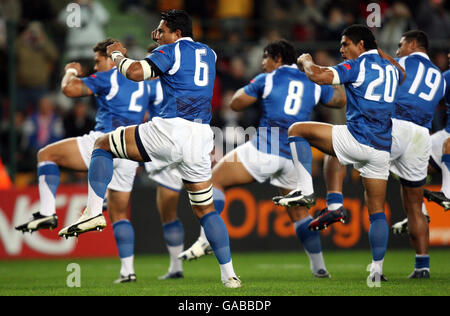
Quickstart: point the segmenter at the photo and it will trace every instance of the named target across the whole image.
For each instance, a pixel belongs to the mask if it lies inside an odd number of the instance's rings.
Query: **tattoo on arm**
[[[333,86],[334,91],[332,99],[326,104],[326,106],[336,108],[343,108],[346,104],[346,94],[345,89],[343,85],[337,85]]]
[[[81,82],[81,96],[87,96],[92,94],[90,90],[84,82]]]

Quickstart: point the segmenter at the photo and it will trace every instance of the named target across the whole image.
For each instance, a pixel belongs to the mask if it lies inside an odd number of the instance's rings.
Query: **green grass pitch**
[[[384,272],[389,281],[371,289],[366,283],[367,273],[366,268],[371,259],[369,251],[328,251],[324,254],[328,270],[332,274],[332,279],[314,279],[310,271],[308,261],[305,252],[233,253],[233,262],[237,273],[241,278],[243,286],[239,289],[226,289],[221,284],[218,264],[212,255],[184,264],[184,280],[174,280],[158,281],[157,277],[167,271],[169,261],[167,255],[138,255],[135,259],[135,266],[138,282],[131,284],[113,284],[119,273],[120,264],[117,258],[100,259],[34,260],[12,261],[0,261],[0,296],[32,296],[36,295],[53,296],[89,296],[93,295],[108,296],[268,296],[317,296],[321,295],[382,296],[390,296],[403,295],[407,296],[450,295],[450,249],[434,249],[430,252],[431,258],[431,280],[408,280],[407,276],[413,271],[414,253],[410,250],[389,250],[385,259]],[[66,281],[71,272],[66,270],[69,263],[77,263],[81,269],[81,286],[72,288],[67,286]]]

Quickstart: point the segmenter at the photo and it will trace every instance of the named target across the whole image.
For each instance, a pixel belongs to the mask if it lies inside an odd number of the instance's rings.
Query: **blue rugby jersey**
[[[445,95],[445,100],[447,107],[447,114],[446,131],[450,133],[450,70],[448,70],[443,74],[445,81],[446,86]]]
[[[395,101],[396,107],[394,118],[412,122],[416,124],[430,129],[435,109],[445,92],[444,89],[445,84],[439,68],[434,65],[426,54],[418,52],[398,59],[399,64],[405,69],[407,77],[402,85],[399,85]]]
[[[348,60],[338,65],[333,67],[337,72],[340,80],[340,84],[345,84],[347,100],[347,113],[346,111],[347,124],[349,131],[358,142],[376,149],[390,152],[392,141],[392,124],[391,119],[395,109],[395,97],[397,88],[401,74],[388,60],[384,59],[379,55],[377,50],[371,50],[361,54],[356,60]]]
[[[244,87],[245,93],[256,98],[261,99],[262,112],[257,133],[251,140],[253,145],[262,152],[275,154],[291,160],[291,154],[288,139],[288,130],[291,125],[300,121],[310,121],[311,112],[316,104],[320,103],[328,103],[333,96],[335,90],[330,86],[320,86],[310,81],[303,72],[299,71],[296,65],[289,66],[285,65],[271,73],[258,75],[250,84]],[[274,128],[278,128],[278,137],[272,134]],[[271,142],[273,141],[278,142],[278,144]]]
[[[163,96],[163,92],[161,84],[160,79],[157,79],[153,80],[148,80],[147,82],[147,86],[149,93],[149,101],[148,108],[150,117],[149,121],[150,120],[154,117],[159,117],[161,116],[162,106]]]
[[[142,123],[149,101],[149,93],[146,82],[135,82],[128,79],[121,74],[116,67],[106,72],[98,72],[88,77],[81,79],[90,89],[95,95],[97,107],[95,131],[100,131],[106,133],[110,132],[121,126],[125,126],[134,125]]]
[[[191,38],[182,38],[172,44],[163,45],[155,49],[147,58],[152,63],[159,69],[162,74],[160,75],[161,83],[164,93],[164,99],[162,105],[161,117],[166,118],[170,118],[179,117],[190,121],[194,121],[209,124],[212,116],[211,105],[216,69],[215,65],[217,57],[214,51],[204,44],[198,42],[194,42]]]

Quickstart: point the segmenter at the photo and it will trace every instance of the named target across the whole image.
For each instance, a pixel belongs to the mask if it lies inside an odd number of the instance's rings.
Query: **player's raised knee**
[[[100,149],[108,151],[110,151],[109,140],[109,134],[105,134],[107,135],[103,135],[96,139],[94,146],[94,149]]]
[[[288,133],[289,138],[290,137],[296,137],[294,136],[302,137],[303,135],[303,125],[305,125],[301,122],[300,122],[292,124],[289,128]]]

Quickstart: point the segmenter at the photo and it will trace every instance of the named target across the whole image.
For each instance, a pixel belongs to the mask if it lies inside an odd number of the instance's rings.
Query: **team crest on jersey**
[[[344,67],[348,70],[352,69],[350,68],[352,67],[348,64],[343,64]]]

